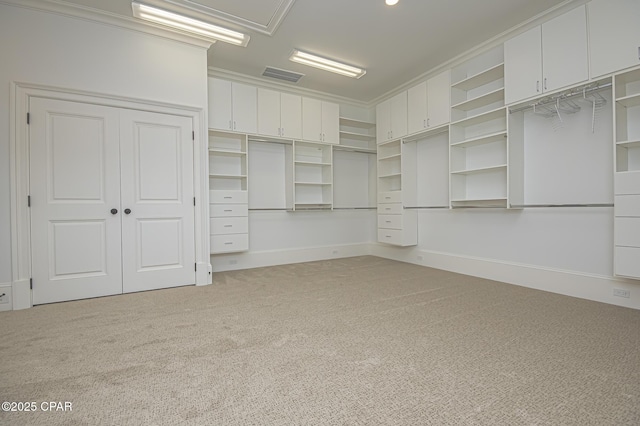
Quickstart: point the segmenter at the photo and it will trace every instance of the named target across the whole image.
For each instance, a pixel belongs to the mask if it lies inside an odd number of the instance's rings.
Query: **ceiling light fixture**
[[[398,2],[398,0],[385,0],[385,3],[390,6],[396,5]]]
[[[300,63],[349,77],[358,79],[366,74],[366,70],[348,65],[328,59],[297,50],[294,50],[289,59],[294,62]]]
[[[138,18],[146,20],[179,29],[183,31],[205,37],[214,41],[221,41],[240,46],[246,47],[249,41],[250,37],[247,35],[188,17],[133,1],[132,4],[133,15]]]

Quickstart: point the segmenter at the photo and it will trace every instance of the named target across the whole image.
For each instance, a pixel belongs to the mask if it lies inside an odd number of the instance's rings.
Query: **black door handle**
[[[131,209],[128,208],[124,210],[124,213],[128,215],[129,214],[131,213]]]
[[[118,210],[114,208],[110,210],[110,212],[113,216],[114,215],[118,213]]]

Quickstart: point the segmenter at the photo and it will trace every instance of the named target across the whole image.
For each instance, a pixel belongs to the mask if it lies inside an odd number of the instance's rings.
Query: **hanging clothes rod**
[[[508,110],[511,113],[516,113],[531,109],[535,107],[541,107],[556,104],[559,98],[560,101],[571,99],[578,97],[583,97],[587,94],[607,89],[612,87],[612,83],[596,84],[592,84],[573,89],[543,98],[537,102],[513,109]]]
[[[449,206],[418,206],[414,207],[405,207],[405,209],[410,210],[425,210],[444,209],[449,209]]]
[[[599,208],[604,207],[614,207],[614,203],[580,203],[578,204],[529,204],[515,205],[511,205],[512,208],[588,208],[595,207]]]

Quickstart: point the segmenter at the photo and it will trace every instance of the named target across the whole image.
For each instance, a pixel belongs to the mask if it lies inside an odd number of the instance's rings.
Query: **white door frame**
[[[189,117],[193,120],[195,133],[194,150],[194,193],[196,197],[195,228],[196,286],[211,284],[211,273],[209,241],[208,182],[208,149],[207,110],[203,108],[142,100],[138,99],[27,83],[12,82],[10,95],[10,158],[11,198],[11,230],[12,304],[14,310],[32,307],[30,283],[31,273],[31,255],[30,214],[28,205],[29,185],[29,127],[27,123],[27,115],[30,97],[38,97],[102,105],[112,107],[170,114]]]

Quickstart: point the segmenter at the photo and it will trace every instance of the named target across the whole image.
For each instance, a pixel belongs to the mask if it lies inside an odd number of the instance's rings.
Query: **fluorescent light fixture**
[[[386,0],[385,3],[390,6],[396,5],[398,2],[398,0]]]
[[[246,47],[249,41],[250,37],[247,35],[211,24],[174,13],[134,1],[132,3],[133,15],[138,18],[157,23],[182,30],[186,32],[202,36],[215,41],[221,41],[240,46]]]
[[[349,77],[358,79],[366,74],[366,70],[348,65],[321,57],[297,50],[294,50],[289,59],[294,62],[300,63]]]

